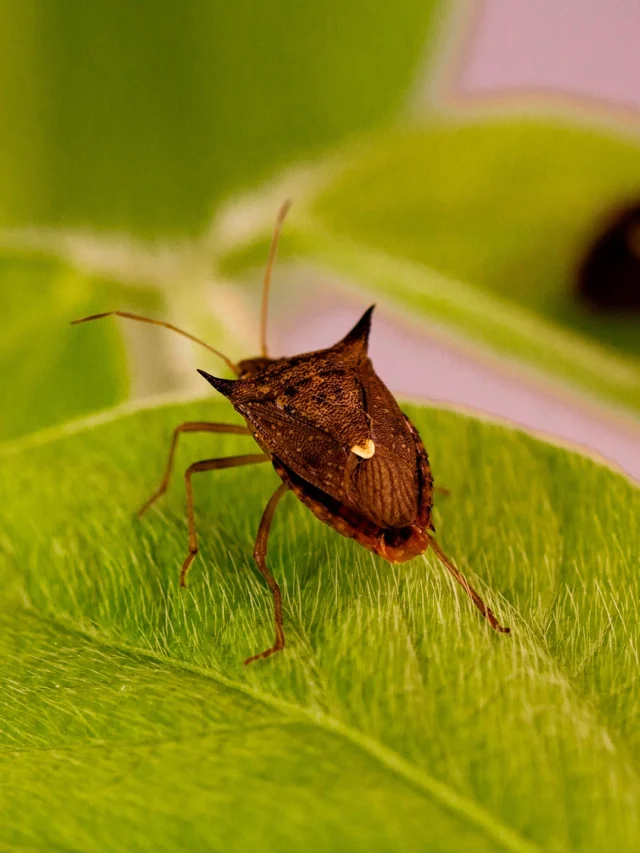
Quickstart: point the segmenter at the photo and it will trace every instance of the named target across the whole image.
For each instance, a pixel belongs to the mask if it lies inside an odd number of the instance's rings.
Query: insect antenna
[[[116,316],[166,328],[177,333],[202,346],[221,358],[234,373],[239,376],[240,374],[239,368],[225,355],[202,340],[190,334],[167,322],[154,319],[128,312],[116,310],[93,315],[74,320],[71,324],[73,325],[104,318],[110,316]]]
[[[286,200],[280,207],[276,221],[263,281],[260,336],[261,342],[261,355],[267,359],[268,353],[266,338],[267,328],[268,303],[271,274],[275,259],[279,237],[283,222],[292,203],[291,200]]]

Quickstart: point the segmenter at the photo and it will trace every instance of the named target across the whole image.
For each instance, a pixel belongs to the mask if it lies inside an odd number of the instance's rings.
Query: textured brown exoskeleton
[[[496,631],[508,632],[434,540],[432,523],[433,483],[426,451],[416,430],[374,370],[367,351],[373,305],[342,340],[327,349],[288,358],[269,358],[266,345],[266,325],[269,282],[281,225],[289,206],[287,202],[280,210],[264,280],[261,329],[262,355],[235,364],[209,345],[167,323],[117,311],[81,319],[76,324],[113,314],[170,328],[209,348],[223,359],[238,378],[234,380],[217,378],[203,371],[198,372],[233,404],[249,427],[203,422],[187,422],[175,428],[164,478],[159,487],[139,511],[140,516],[167,490],[179,433],[184,432],[217,432],[252,435],[264,453],[206,460],[192,464],[185,473],[188,516],[189,550],[180,574],[181,586],[198,549],[195,526],[191,477],[198,472],[270,461],[283,482],[267,503],[258,532],[253,556],[274,597],[275,641],[270,648],[245,660],[245,665],[285,648],[280,590],[266,563],[267,539],[275,508],[282,495],[290,489],[320,520],[392,563],[404,562],[425,552],[429,545]]]

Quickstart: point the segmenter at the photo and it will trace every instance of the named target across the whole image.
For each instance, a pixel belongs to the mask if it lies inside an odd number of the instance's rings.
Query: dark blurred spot
[[[578,271],[578,294],[580,299],[598,311],[627,313],[640,311],[640,201],[621,211],[597,237],[587,251]]]
[[[347,371],[339,368],[325,368],[317,371],[317,376],[323,378],[341,378],[345,376]]]

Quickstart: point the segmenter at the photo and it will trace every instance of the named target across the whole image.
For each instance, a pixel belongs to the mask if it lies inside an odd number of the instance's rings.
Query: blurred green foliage
[[[120,337],[111,324],[98,324],[93,335],[78,336],[69,326],[70,320],[100,310],[108,299],[121,298],[125,289],[120,285],[81,273],[64,262],[39,254],[0,253],[0,314],[4,326],[0,346],[0,373],[2,377],[2,406],[0,412],[0,440],[9,439],[121,401],[126,397],[129,383],[126,353]]]
[[[390,118],[403,102],[426,48],[428,32],[440,3],[435,0],[398,0],[390,7],[375,0],[304,0],[279,0],[278,4],[240,0],[236,2],[128,0],[54,0],[0,4],[0,225],[87,225],[147,235],[198,231],[221,198],[270,176],[274,170],[319,153],[350,136]]]
[[[640,330],[636,319],[595,317],[578,307],[571,297],[576,263],[602,216],[640,186],[640,146],[604,132],[541,120],[474,120],[422,114],[420,128],[407,118],[412,89],[428,75],[428,60],[448,7],[439,1],[399,0],[391,12],[375,0],[257,3],[95,1],[90,3],[30,0],[20,4],[0,3],[0,228],[50,228],[91,231],[98,238],[118,232],[166,246],[170,240],[195,237],[187,251],[203,252],[198,242],[214,211],[299,163],[312,164],[315,185],[301,192],[286,232],[303,235],[296,248],[281,247],[281,255],[312,263],[329,261],[338,278],[355,274],[358,283],[423,317],[588,391],[635,407]],[[6,328],[5,364],[15,365],[5,390],[12,409],[0,421],[0,437],[11,437],[124,399],[131,365],[119,336],[108,338],[120,353],[107,357],[106,332],[91,329],[99,359],[58,340],[63,316],[48,303],[66,299],[64,276],[38,276],[18,286],[9,249],[0,285],[3,301],[15,287],[41,316],[44,360],[56,367],[39,388],[30,338],[20,335],[18,312],[4,311],[0,320]],[[171,289],[171,299],[155,302],[190,324],[194,309],[187,268]],[[123,290],[115,287],[109,306],[99,276],[88,276],[94,309],[122,306]],[[200,332],[225,320],[230,307],[211,301]],[[381,255],[410,264],[380,283]],[[221,244],[209,268],[230,269]],[[518,316],[499,307],[513,300],[525,311]],[[90,364],[85,381],[68,380],[70,367],[76,378]],[[87,276],[66,266],[69,280]],[[345,246],[326,246],[325,238],[342,240]],[[468,287],[456,297],[455,279]],[[274,212],[283,191],[274,190]],[[566,327],[576,334],[560,342]],[[236,263],[233,274],[247,273]]]

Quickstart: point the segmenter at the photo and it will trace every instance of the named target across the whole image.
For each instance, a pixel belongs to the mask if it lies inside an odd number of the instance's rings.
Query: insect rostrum
[[[218,378],[200,370],[200,374],[233,405],[246,421],[247,427],[202,422],[181,424],[174,432],[165,475],[158,489],[139,511],[141,515],[167,489],[178,436],[182,432],[210,431],[252,435],[263,453],[196,462],[185,471],[190,549],[180,573],[181,584],[198,550],[194,518],[191,478],[197,472],[270,461],[283,482],[264,509],[253,556],[274,597],[275,637],[272,647],[245,660],[246,664],[285,648],[280,590],[266,563],[268,533],[278,500],[289,489],[315,516],[338,532],[395,564],[422,554],[431,546],[442,563],[458,581],[495,630],[508,632],[436,543],[432,521],[433,483],[427,454],[418,433],[374,370],[367,353],[373,306],[368,309],[347,336],[327,349],[286,358],[269,358],[265,342],[268,287],[280,227],[288,206],[281,208],[265,277],[262,319],[262,355],[233,364],[218,352],[238,377],[234,380]],[[185,334],[170,325],[123,312],[109,312],[132,319],[163,325]],[[77,322],[109,315],[101,314]]]

